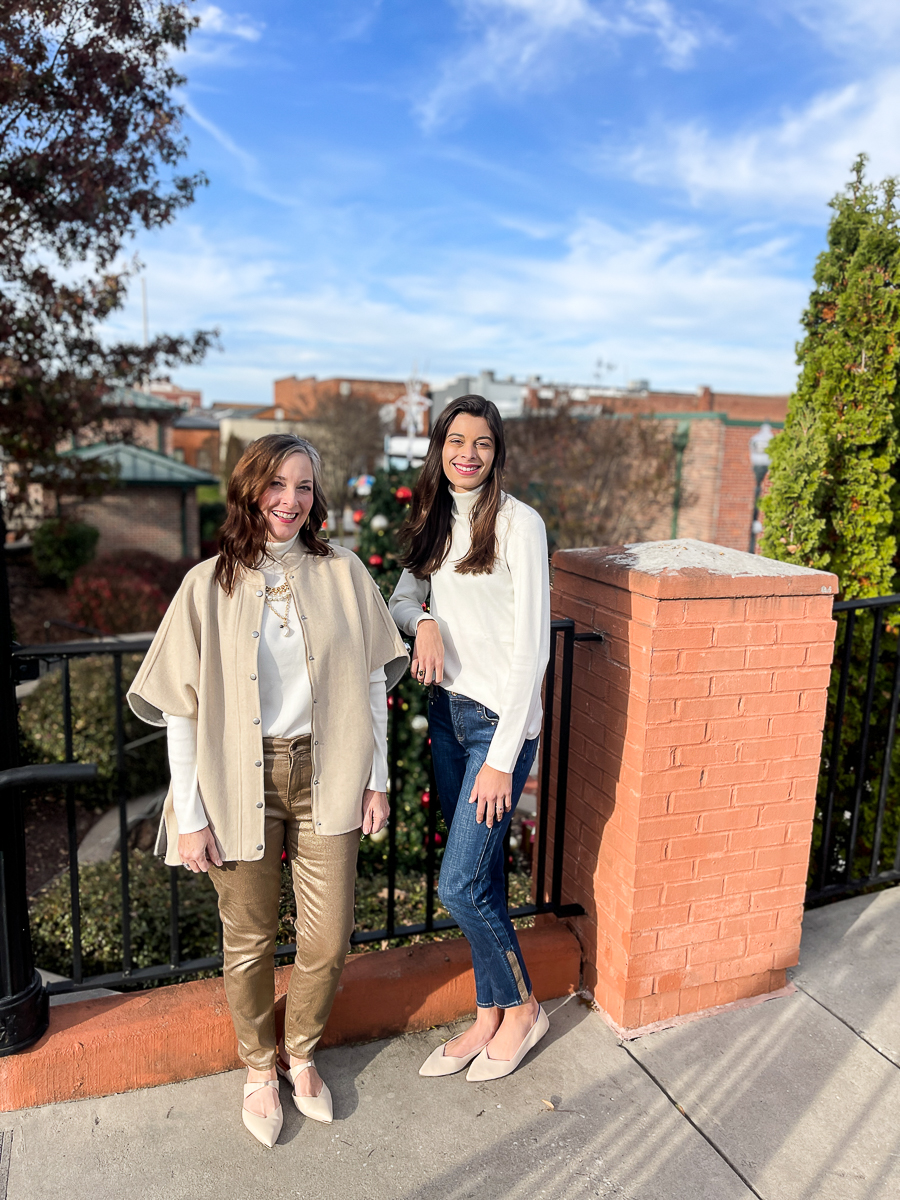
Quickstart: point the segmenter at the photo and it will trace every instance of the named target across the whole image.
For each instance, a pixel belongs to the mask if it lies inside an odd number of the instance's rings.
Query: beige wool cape
[[[165,726],[164,714],[198,719],[198,788],[222,860],[252,861],[262,858],[265,846],[264,776],[257,661],[265,588],[262,571],[243,569],[230,596],[213,579],[216,558],[200,563],[186,575],[126,696],[137,717],[152,725]],[[315,832],[325,835],[342,834],[362,826],[362,796],[370,776],[374,747],[369,690],[369,674],[383,666],[389,690],[402,678],[409,656],[374,581],[355,553],[336,546],[328,557],[315,557],[297,544],[282,559],[302,637],[297,635],[298,670],[308,670],[312,694],[312,807]],[[157,847],[168,865],[180,865],[171,786],[164,807]]]

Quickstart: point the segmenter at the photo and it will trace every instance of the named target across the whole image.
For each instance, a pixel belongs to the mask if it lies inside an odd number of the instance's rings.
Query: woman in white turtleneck
[[[451,1075],[469,1064],[469,1081],[492,1080],[511,1073],[548,1029],[548,1020],[535,999],[514,927],[509,918],[505,901],[503,840],[536,754],[542,718],[541,686],[549,655],[549,585],[545,525],[536,511],[501,491],[505,451],[502,422],[494,404],[472,394],[451,402],[436,421],[401,537],[405,542],[404,571],[389,605],[399,627],[416,638],[412,669],[420,684],[432,686],[428,729],[441,809],[449,831],[440,873],[439,896],[470,942],[475,976],[477,1015],[474,1024],[455,1040],[437,1048],[420,1068],[423,1076]]]
[[[138,717],[167,727],[171,775],[159,845],[169,863],[209,872],[218,894],[223,930],[225,987],[242,1059],[249,1069],[242,1112],[244,1124],[266,1147],[274,1145],[283,1123],[276,1073],[289,1079],[297,1108],[313,1120],[332,1120],[331,1094],[313,1064],[313,1053],[332,1006],[352,931],[356,861],[360,835],[380,831],[387,822],[386,686],[393,686],[406,668],[407,654],[375,584],[357,556],[318,537],[327,509],[321,487],[318,453],[306,440],[287,434],[262,437],[248,447],[231,476],[219,556],[192,569],[172,603],[127,697]],[[283,850],[291,867],[297,909],[296,956],[286,1001],[284,1048],[277,1048],[274,1013],[274,953],[278,925]]]

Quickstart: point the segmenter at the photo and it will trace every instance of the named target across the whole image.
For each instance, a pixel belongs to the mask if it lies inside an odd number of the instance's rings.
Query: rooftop
[[[125,443],[97,443],[90,446],[80,447],[67,451],[66,455],[89,461],[102,461],[112,466],[117,470],[119,482],[125,485],[143,485],[185,487],[209,485],[218,483],[218,479],[209,473],[180,462],[144,447]]]

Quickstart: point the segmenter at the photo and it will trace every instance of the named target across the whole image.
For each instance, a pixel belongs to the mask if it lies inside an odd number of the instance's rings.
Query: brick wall
[[[219,430],[197,429],[184,429],[173,427],[170,431],[172,450],[181,452],[183,462],[190,466],[214,473],[218,472],[220,451]]]
[[[182,488],[136,486],[118,489],[99,498],[79,503],[77,510],[80,518],[98,527],[101,532],[96,554],[101,555],[125,549],[145,549],[170,560],[177,560],[183,556],[182,539]],[[189,488],[184,494],[188,540],[188,557],[198,558],[200,553],[198,511],[195,491]]]
[[[830,616],[836,577],[680,539],[676,542],[619,550],[562,551],[554,557],[553,616],[574,618],[578,629],[604,631],[606,642],[576,648],[563,900],[582,903],[587,915],[574,923],[583,947],[585,982],[614,1023],[627,1030],[780,988],[797,959],[821,740],[835,626]]]
[[[684,456],[682,481],[683,499],[678,524],[678,536],[712,542],[731,549],[747,550],[752,519],[755,479],[749,459],[749,440],[759,426],[752,424],[733,424],[722,417],[689,419],[689,437]],[[646,536],[651,540],[661,540],[671,535],[672,507],[667,507]],[[670,438],[682,417],[672,415],[659,421]]]
[[[745,426],[725,426],[722,467],[722,479],[728,483],[721,488],[718,519],[714,535],[711,539],[721,545],[743,550],[748,549],[753,510],[755,479],[749,459],[749,441],[755,429]]]
[[[406,381],[355,379],[351,378],[318,380],[314,376],[301,379],[293,376],[273,382],[274,400],[273,407],[258,414],[261,419],[273,419],[279,409],[283,414],[283,419],[301,420],[314,417],[320,404],[338,402],[343,398],[368,401],[379,406],[394,403],[406,393]],[[398,417],[391,428],[391,432],[403,432],[402,418]],[[423,417],[425,433],[428,427],[427,410]]]

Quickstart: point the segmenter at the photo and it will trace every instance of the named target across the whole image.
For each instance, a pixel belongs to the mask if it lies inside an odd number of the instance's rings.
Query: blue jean
[[[468,939],[472,954],[478,1007],[510,1008],[526,1003],[531,993],[531,985],[515,930],[506,911],[503,841],[537,751],[538,739],[526,740],[513,770],[512,809],[491,826],[476,821],[477,804],[467,802],[478,773],[486,759],[499,716],[476,701],[435,686],[429,706],[431,748],[440,805],[449,834],[443,858],[439,882],[439,897]]]

